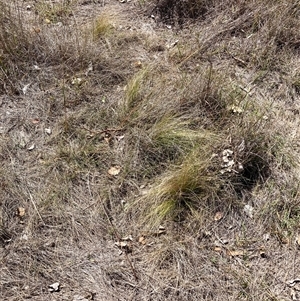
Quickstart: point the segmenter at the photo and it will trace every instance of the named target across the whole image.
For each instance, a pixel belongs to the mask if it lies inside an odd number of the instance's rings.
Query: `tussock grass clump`
[[[209,199],[210,195],[216,192],[220,183],[215,175],[209,171],[209,155],[212,153],[207,149],[201,149],[193,150],[181,164],[163,173],[157,180],[147,194],[146,198],[139,201],[147,203],[147,208],[146,219],[151,226],[158,226],[166,219],[174,219],[179,221],[181,217],[183,220],[187,212],[191,212],[196,208],[200,208],[204,205],[205,201]]]
[[[147,82],[155,76],[154,67],[143,82],[139,81],[134,90],[139,97],[130,112],[131,124],[140,127],[139,144],[132,144],[139,147],[139,158],[143,163],[139,171],[151,180],[151,184],[143,196],[133,203],[133,207],[138,207],[138,213],[143,225],[152,227],[157,226],[164,221],[177,220],[184,221],[188,215],[190,220],[199,218],[199,212],[207,210],[208,203],[213,204],[210,208],[236,205],[248,193],[258,185],[263,185],[272,174],[272,170],[280,160],[285,147],[282,143],[280,129],[274,129],[267,112],[272,109],[272,104],[265,103],[261,105],[259,100],[253,97],[238,84],[224,75],[220,75],[223,69],[214,69],[211,64],[208,69],[204,68],[203,74],[192,77],[174,77],[167,82],[160,83],[168,94],[167,98],[164,93],[157,93],[157,89],[162,90],[159,85],[148,88]],[[175,84],[179,89],[173,92],[170,87]],[[224,155],[227,151],[231,155]],[[208,209],[207,215],[211,214]]]
[[[151,127],[149,130],[149,136],[153,143],[157,148],[162,147],[166,151],[177,148],[184,154],[187,153],[202,141],[209,139],[214,139],[213,134],[206,130],[193,130],[191,126],[192,121],[188,120],[178,117],[165,116]]]
[[[0,17],[0,24],[1,32],[0,36],[1,58],[1,64],[5,63],[8,60],[12,62],[24,61],[26,59],[31,58],[31,56],[36,56],[38,53],[34,51],[36,46],[33,39],[34,35],[27,27],[22,19],[21,13],[18,9],[11,6],[2,1],[0,3],[1,12]]]
[[[95,39],[99,39],[99,38],[103,37],[113,31],[112,17],[108,15],[102,14],[94,21],[93,28],[93,35]]]
[[[70,0],[66,0],[60,1],[56,3],[49,3],[48,1],[40,0],[34,5],[35,12],[39,17],[41,20],[41,22],[64,22],[68,21],[68,17],[72,16],[72,9],[77,1]]]
[[[140,95],[142,88],[143,81],[145,81],[147,76],[148,71],[147,68],[144,69],[136,73],[133,77],[127,84],[125,88],[126,89],[125,93],[125,110],[127,111],[131,111],[129,110],[134,109],[139,105],[139,101],[142,100],[142,96]]]
[[[161,127],[162,132],[152,138],[153,143],[157,148],[157,155],[161,147],[161,165],[162,171],[143,196],[137,202],[141,217],[145,225],[152,227],[157,226],[163,222],[172,220],[183,221],[189,216],[188,220],[199,219],[199,212],[210,215],[214,208],[236,206],[246,193],[250,192],[258,185],[263,185],[272,175],[272,171],[281,159],[285,149],[280,138],[280,133],[272,131],[264,119],[251,124],[237,117],[236,125],[231,124],[231,128],[212,132],[203,129],[187,130],[184,126],[179,129],[180,122],[167,124]],[[172,166],[163,170],[164,163]],[[227,158],[226,152],[230,153]]]
[[[46,40],[33,30],[30,30],[24,21],[20,10],[12,4],[7,4],[1,0],[0,5],[0,47],[1,51],[0,56],[0,63],[1,71],[0,75],[1,87],[2,92],[7,93],[12,93],[16,94],[20,93],[20,88],[15,78],[20,78],[27,76],[28,68],[28,64],[34,64],[43,57],[44,41]]]

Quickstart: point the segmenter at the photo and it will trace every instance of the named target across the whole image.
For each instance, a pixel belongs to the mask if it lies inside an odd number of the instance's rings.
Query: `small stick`
[[[42,222],[44,226],[46,225],[41,215],[38,210],[34,200],[31,193],[30,192],[27,186],[27,190],[32,204],[34,208],[37,213],[37,214]]]
[[[83,126],[81,126],[81,128],[91,133],[95,134],[99,134],[99,135],[103,134],[107,132],[116,132],[124,130],[124,128],[110,128],[100,131],[94,131],[87,128]]]

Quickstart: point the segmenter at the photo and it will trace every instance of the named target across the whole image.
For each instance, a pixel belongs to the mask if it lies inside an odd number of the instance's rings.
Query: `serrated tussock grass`
[[[104,13],[95,19],[95,20],[93,24],[92,31],[94,39],[99,39],[104,37],[113,31],[114,28],[113,23],[116,20],[114,20],[112,15],[104,14]]]
[[[62,1],[55,3],[50,3],[46,1],[42,0],[43,1],[37,1],[37,2],[34,7],[35,12],[41,20],[41,22],[54,22],[54,23],[58,22],[62,22],[64,23],[68,21],[68,17],[72,17],[72,8],[73,10],[75,3],[76,5],[76,1],[72,0]]]
[[[193,209],[206,205],[204,203],[219,189],[218,187],[221,183],[213,172],[209,172],[210,161],[212,154],[211,150],[203,148],[199,145],[198,150],[197,147],[184,159],[182,163],[169,169],[160,176],[147,193],[146,196],[139,200],[139,204],[143,203],[147,205],[147,210],[143,213],[149,227],[159,226],[164,220],[177,220],[184,219],[187,213],[192,213]]]
[[[258,185],[262,185],[267,179],[271,177],[275,166],[281,163],[281,156],[285,151],[286,144],[282,143],[280,127],[273,129],[270,114],[273,104],[262,103],[230,79],[219,75],[219,70],[208,70],[204,68],[204,74],[192,79],[184,77],[171,79],[167,84],[163,83],[165,89],[171,92],[170,86],[174,83],[183,90],[173,94],[171,98],[164,98],[164,94],[156,94],[157,85],[147,90],[148,97],[140,98],[132,121],[139,125],[147,121],[142,127],[145,144],[139,144],[141,156],[146,167],[148,163],[155,164],[157,168],[153,175],[149,189],[133,205],[137,210],[142,225],[153,227],[170,220],[183,221],[189,216],[189,221],[196,217],[200,220],[199,213],[205,208],[221,207],[225,204],[229,207]],[[223,151],[227,149],[233,152],[232,159],[235,166],[231,169],[223,169],[224,161]],[[140,95],[145,95],[145,89],[142,85],[139,89]],[[155,112],[144,110],[149,108],[155,104]],[[149,175],[149,168],[154,168],[149,165],[147,170]],[[208,206],[208,202],[215,205]],[[176,111],[178,115],[172,115]]]

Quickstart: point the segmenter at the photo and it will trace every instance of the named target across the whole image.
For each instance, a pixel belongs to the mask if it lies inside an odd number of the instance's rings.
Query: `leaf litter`
[[[115,166],[113,166],[109,168],[108,173],[108,174],[112,176],[116,176],[119,175],[120,171],[121,171],[121,167],[117,165]]]

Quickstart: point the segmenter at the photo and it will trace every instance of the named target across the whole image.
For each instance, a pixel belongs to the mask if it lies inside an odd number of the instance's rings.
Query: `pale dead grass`
[[[4,1],[0,23],[1,69],[1,165],[0,292],[3,300],[73,300],[75,295],[98,300],[288,300],[292,289],[285,285],[287,281],[298,277],[299,267],[297,239],[299,224],[298,149],[299,71],[296,66],[299,59],[298,39],[299,5],[288,2],[233,1],[204,1],[200,19],[180,30],[171,31],[142,17],[140,5],[108,3],[103,13],[88,22],[83,17],[73,22],[81,3],[57,3],[64,13],[51,10],[46,0],[40,2],[37,31],[23,25],[24,7],[15,2],[10,14]],[[222,151],[232,149],[236,169],[239,162],[244,170],[222,173]],[[48,293],[48,285],[58,281],[62,284],[60,292]],[[243,211],[246,203],[254,208],[253,219]],[[107,172],[113,166],[120,166],[120,173],[114,177]],[[119,14],[108,14],[110,8],[118,10]],[[25,216],[18,214],[20,206],[25,209]],[[26,95],[21,89],[30,82]],[[120,251],[115,242],[126,244]],[[224,216],[218,220],[216,212]],[[52,135],[45,132],[49,127]]]

